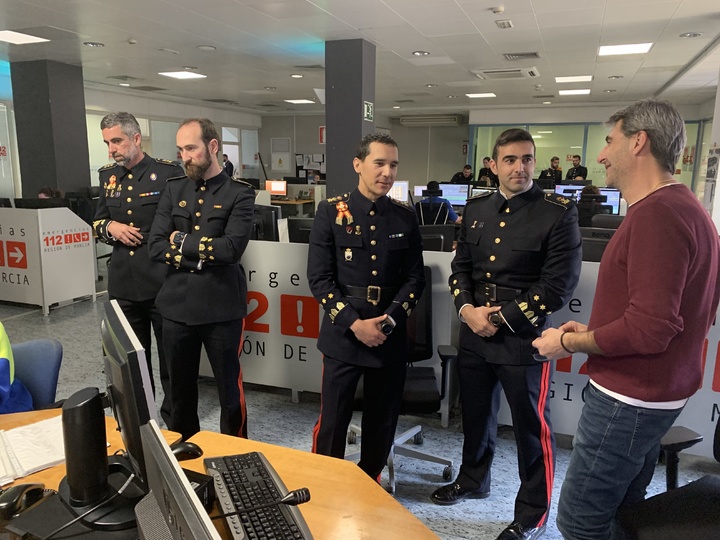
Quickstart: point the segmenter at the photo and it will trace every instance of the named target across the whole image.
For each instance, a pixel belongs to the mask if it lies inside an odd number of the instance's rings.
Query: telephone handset
[[[30,484],[22,484],[16,485],[4,490],[0,494],[0,520],[7,522],[16,515],[30,508],[54,492],[51,490],[46,490],[43,484],[39,483],[34,483]]]

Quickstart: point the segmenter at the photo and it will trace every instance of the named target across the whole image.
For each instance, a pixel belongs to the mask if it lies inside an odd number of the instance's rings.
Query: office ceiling
[[[720,70],[720,5],[717,0],[405,0],[120,0],[0,0],[0,30],[23,31],[52,40],[46,43],[23,45],[0,44],[0,59],[11,61],[46,59],[82,66],[87,86],[174,100],[211,100],[205,104],[263,114],[318,113],[324,110],[313,89],[324,88],[324,41],[363,38],[377,45],[375,112],[397,117],[404,114],[464,113],[476,108],[534,106],[550,100],[551,106],[624,103],[659,93],[678,104],[699,104],[714,99]],[[649,54],[598,57],[599,45],[654,42]],[[494,80],[477,78],[473,72],[484,70],[535,68],[538,77]],[[182,70],[186,67],[207,75],[207,79],[179,81],[158,75],[160,71]],[[591,83],[556,84],[555,76],[593,75]],[[591,88],[591,95],[558,96],[559,89]],[[534,59],[507,60],[503,55],[510,53],[538,53]],[[314,105],[290,105],[283,99],[314,98]],[[495,98],[470,100],[465,93],[494,92]],[[495,21],[510,19],[514,27],[500,30]],[[703,34],[694,38],[678,37],[688,31]],[[85,47],[84,42],[103,42],[104,47]],[[413,51],[427,51],[428,56],[413,56]],[[290,78],[291,73],[304,75],[301,79]]]

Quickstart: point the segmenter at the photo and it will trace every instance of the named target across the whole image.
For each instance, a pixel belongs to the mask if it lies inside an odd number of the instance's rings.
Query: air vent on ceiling
[[[395,100],[396,103],[401,104],[415,103],[415,100],[409,99],[402,99],[400,100]]]
[[[535,78],[540,76],[539,72],[536,67],[532,67],[528,68],[509,68],[472,70],[476,77],[481,79],[498,80],[518,79],[529,78]]]
[[[220,98],[211,98],[209,99],[203,99],[203,101],[208,102],[220,104],[228,104],[235,103],[231,100]]]
[[[533,95],[532,98],[537,99],[548,99],[553,98],[556,96],[554,95]]]
[[[411,127],[439,126],[458,126],[463,124],[463,117],[460,115],[424,115],[422,116],[406,116],[400,117],[400,123],[402,126]]]
[[[165,91],[167,89],[153,86],[133,86],[132,89],[135,90],[145,91],[150,92]]]
[[[532,59],[536,59],[540,58],[539,53],[535,52],[522,52],[518,53],[504,53],[503,55],[505,59],[511,61]]]
[[[278,106],[277,104],[269,103],[262,103],[258,105],[258,106],[266,108],[277,108]]]
[[[322,65],[318,64],[313,64],[315,65],[301,65],[293,66],[297,69],[304,70],[313,70],[317,71],[326,69]]]
[[[139,78],[127,75],[117,75],[115,76],[109,76],[106,78],[110,79],[114,79],[123,81],[127,82],[129,81],[140,80]]]

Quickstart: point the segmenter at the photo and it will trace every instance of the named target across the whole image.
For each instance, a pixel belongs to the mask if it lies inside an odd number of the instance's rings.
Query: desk
[[[282,217],[285,218],[291,216],[308,214],[308,217],[313,217],[315,213],[315,201],[311,199],[307,200],[303,199],[301,200],[271,200],[271,205],[278,205],[282,206]]]
[[[412,538],[416,540],[439,540],[436,535],[353,463],[347,461],[211,432],[200,432],[190,439],[202,447],[205,457],[257,451],[262,452],[277,471],[289,490],[307,486],[311,493],[311,501],[299,507],[315,539],[322,540],[382,539],[386,540]],[[0,415],[0,429],[8,429],[47,418],[59,414],[59,410]],[[18,483],[42,482],[51,487],[57,486],[65,473],[65,465],[59,465],[18,480]],[[121,447],[119,434],[115,429],[115,420],[107,416],[109,454]],[[204,472],[203,458],[181,462],[183,468]],[[163,431],[169,443],[177,439],[175,434]]]

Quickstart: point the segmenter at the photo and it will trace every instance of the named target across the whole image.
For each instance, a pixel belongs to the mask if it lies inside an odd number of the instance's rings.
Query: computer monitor
[[[45,199],[35,198],[15,198],[14,200],[15,208],[26,209],[36,209],[57,208],[61,207],[72,208],[69,200],[65,198],[49,198]]]
[[[279,238],[278,221],[281,217],[281,208],[278,206],[256,205],[254,207],[251,234],[251,239],[258,240],[278,242]]]
[[[146,467],[149,492],[135,507],[139,538],[143,540],[182,540],[186,539],[201,540],[220,540],[220,536],[162,435],[156,421],[152,420],[141,428],[141,434]]]
[[[471,187],[470,197],[475,197],[483,194],[496,192],[498,190],[495,188],[479,187],[473,187],[472,189]]]
[[[565,197],[569,197],[573,198],[577,200],[579,194],[585,185],[579,184],[555,185],[555,193],[560,195],[564,195]]]
[[[12,207],[12,203],[10,199],[11,198],[0,198],[0,207],[10,208]]]
[[[442,197],[448,200],[452,206],[465,206],[469,193],[470,188],[468,184],[441,184],[440,187],[443,193]]]
[[[455,225],[451,224],[443,224],[441,225],[420,225],[420,230],[423,241],[424,250],[431,251],[438,251],[451,252],[453,248],[453,243],[455,239]],[[427,237],[427,245],[424,244]],[[438,241],[439,236],[442,240]]]
[[[283,177],[283,181],[284,181],[288,184],[300,184],[307,185],[308,181],[306,177]]]
[[[265,190],[269,192],[272,195],[287,196],[287,183],[283,180],[265,180]]]
[[[413,196],[416,197],[422,197],[422,192],[427,189],[426,186],[414,186],[413,191]]]
[[[289,241],[295,243],[300,243],[309,244],[310,235],[314,220],[314,218],[300,217],[292,217],[288,217],[288,227]]]
[[[409,190],[409,181],[395,181],[394,185],[388,193],[388,196],[394,199],[404,202],[408,202]]]
[[[607,199],[603,204],[607,205],[612,207],[612,215],[619,215],[621,194],[619,190],[612,188],[600,188],[600,194],[605,196]]]
[[[104,304],[104,315],[101,325],[101,336],[104,355],[104,367],[107,384],[107,394],[127,453],[127,457],[133,469],[141,479],[145,480],[145,470],[140,428],[152,419],[158,421],[145,352],[117,301],[113,300]]]
[[[582,242],[582,260],[592,262],[600,262],[606,248],[610,240],[615,233],[615,229],[609,229],[593,227],[580,227]]]

